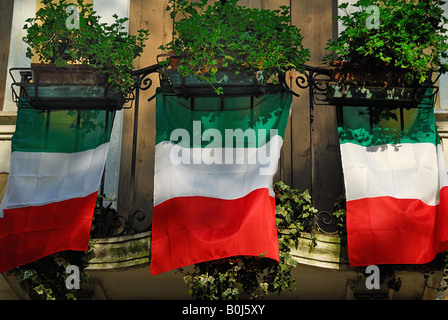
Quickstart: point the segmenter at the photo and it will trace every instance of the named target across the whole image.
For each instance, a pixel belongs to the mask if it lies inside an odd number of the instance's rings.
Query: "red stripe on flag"
[[[440,199],[440,203],[438,207],[436,221],[437,221],[436,230],[436,236],[435,241],[438,246],[436,249],[436,253],[445,252],[443,251],[448,251],[448,186],[444,186],[440,191],[439,197]]]
[[[196,196],[192,197],[179,197],[168,200],[154,207],[153,214],[151,261],[151,274],[155,275],[166,271],[193,264],[237,255],[258,256],[267,252],[267,257],[278,260],[278,241],[275,223],[275,199],[269,195],[268,189],[264,188],[255,190],[242,198],[231,200],[226,200]]]
[[[15,267],[32,262],[56,252],[67,250],[87,251],[92,219],[97,197],[97,192],[81,198],[76,198],[41,206],[34,206],[4,210],[4,218],[0,218],[0,273]]]
[[[378,197],[347,201],[347,230],[350,266],[362,266],[380,264],[419,264],[431,262],[437,253],[448,250],[448,209],[447,205],[448,195],[448,188],[443,188],[440,193],[441,205],[431,206],[417,199],[399,199],[391,197]]]

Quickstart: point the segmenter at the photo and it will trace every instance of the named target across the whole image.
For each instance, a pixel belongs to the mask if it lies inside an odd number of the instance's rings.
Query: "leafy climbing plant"
[[[69,275],[65,272],[69,265],[74,265],[78,267],[80,271],[80,287],[84,286],[88,284],[88,275],[84,268],[87,266],[88,255],[82,251],[71,251],[69,250],[56,253],[42,258],[38,260],[15,268],[8,271],[9,275],[16,277],[23,290],[28,293],[30,300],[77,300],[84,293],[82,290],[66,288],[66,280]]]
[[[194,76],[212,83],[216,81],[216,73],[220,70],[232,71],[236,74],[249,74],[253,76],[254,71],[265,71],[266,78],[283,77],[288,70],[293,69],[304,71],[303,65],[308,59],[310,55],[309,50],[303,47],[302,42],[303,37],[298,28],[290,23],[290,14],[289,7],[283,6],[276,10],[270,10],[244,7],[238,4],[238,0],[229,0],[224,4],[219,0],[210,5],[207,0],[192,1],[184,0],[169,0],[168,10],[175,21],[174,25],[173,40],[159,48],[165,51],[181,57],[178,70],[182,77]],[[216,88],[216,93],[223,93],[222,88]]]
[[[102,71],[107,75],[111,86],[119,89],[125,95],[133,90],[134,81],[130,72],[133,68],[133,60],[141,54],[149,35],[148,30],[141,29],[137,31],[137,35],[128,34],[125,29],[125,24],[129,18],[119,18],[116,14],[112,16],[116,20],[111,24],[101,23],[100,18],[93,9],[93,5],[86,3],[82,0],[77,0],[77,5],[79,12],[79,25],[69,29],[66,22],[69,17],[66,11],[67,7],[71,4],[64,0],[56,2],[49,0],[42,0],[43,7],[37,11],[35,17],[27,19],[23,29],[27,30],[23,40],[28,46],[26,56],[31,59],[35,54],[41,62],[53,64],[60,67],[72,64],[86,64]]]
[[[340,195],[342,196],[339,196],[334,205],[333,211],[332,214],[333,218],[336,219],[337,223],[337,231],[339,236],[345,236],[347,231],[346,228],[346,211],[347,213],[346,204],[346,199],[345,195]]]
[[[339,7],[345,14],[336,18],[342,23],[342,30],[339,37],[335,40],[328,40],[327,49],[331,53],[324,57],[324,62],[329,63],[335,60],[351,62],[363,66],[370,66],[374,68],[381,68],[387,65],[393,67],[409,69],[406,75],[407,84],[416,83],[422,83],[427,80],[429,71],[434,70],[444,73],[448,70],[447,60],[448,56],[448,34],[445,25],[448,21],[444,16],[442,6],[447,2],[442,0],[412,1],[406,0],[359,0],[351,6],[355,7],[352,13],[348,11],[348,3],[342,3]],[[377,28],[365,23],[372,19],[373,12],[368,8],[373,5],[378,11],[378,15],[374,18],[380,20]]]
[[[279,263],[266,257],[264,252],[258,257],[238,256],[195,264],[193,271],[184,271],[183,267],[178,270],[184,274],[184,280],[192,297],[199,300],[236,300],[245,295],[252,299],[260,298],[270,293],[280,294],[285,291],[295,289],[295,281],[290,274],[297,265],[297,261],[291,256],[291,246],[298,246],[301,232],[312,232],[314,218],[317,211],[312,205],[311,198],[308,191],[301,192],[291,188],[283,182],[275,182],[273,186],[276,203],[276,223],[279,242]],[[316,245],[313,240],[312,245]]]

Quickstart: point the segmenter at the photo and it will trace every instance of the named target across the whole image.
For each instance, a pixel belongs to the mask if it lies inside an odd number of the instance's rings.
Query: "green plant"
[[[132,35],[125,32],[125,24],[129,18],[120,18],[114,14],[115,22],[109,25],[100,22],[100,18],[93,9],[93,5],[85,3],[81,0],[76,0],[79,12],[79,26],[68,28],[67,23],[69,16],[66,12],[66,8],[71,4],[64,0],[60,0],[56,3],[51,0],[42,0],[43,7],[37,11],[35,17],[27,19],[24,28],[27,33],[23,40],[28,46],[26,56],[31,59],[34,53],[42,63],[49,63],[64,66],[71,64],[86,64],[96,68],[105,73],[111,86],[118,89],[125,95],[132,91],[134,82],[131,72],[133,68],[133,60],[142,53],[149,35],[147,30],[138,30],[138,35]]]
[[[85,252],[79,251],[63,251],[45,257],[36,261],[11,269],[7,274],[17,277],[20,285],[28,294],[31,300],[77,300],[84,292],[78,289],[68,289],[66,285],[66,280],[69,275],[65,272],[69,265],[74,265],[78,267],[80,271],[80,285],[85,286],[88,282],[88,274],[84,270],[87,264],[87,256]]]
[[[174,23],[173,40],[160,48],[181,57],[180,64],[178,70],[182,77],[194,76],[207,81],[211,84],[216,81],[216,73],[220,70],[232,71],[236,74],[245,73],[253,76],[255,71],[264,71],[267,78],[284,77],[286,72],[291,69],[303,71],[303,64],[310,58],[309,50],[302,46],[302,37],[298,28],[290,24],[289,7],[283,6],[278,10],[252,9],[237,5],[238,0],[229,0],[224,4],[217,0],[213,5],[208,5],[206,0],[195,1],[179,0],[170,0],[167,8],[171,13],[173,20],[180,13],[183,17]],[[217,87],[215,91],[219,94],[224,92],[221,87]]]
[[[297,262],[291,255],[291,246],[298,246],[301,231],[311,232],[313,226],[312,222],[317,211],[311,204],[311,198],[307,190],[301,194],[298,189],[293,189],[282,182],[275,182],[273,186],[276,197],[276,224],[278,232],[279,246],[279,263],[271,259],[265,258],[262,252],[259,257],[238,256],[195,264],[193,272],[184,272],[183,268],[179,269],[184,275],[184,280],[187,285],[189,292],[196,300],[238,300],[243,293],[253,299],[262,297],[270,293],[280,294],[284,291],[294,289],[295,282],[291,275],[292,270],[297,266]]]
[[[448,21],[443,15],[442,5],[447,1],[439,0],[358,0],[353,6],[358,9],[351,13],[347,12],[348,3],[341,4],[339,8],[346,12],[344,16],[336,17],[342,22],[343,30],[337,39],[328,41],[327,50],[333,53],[324,57],[324,62],[329,63],[335,60],[346,61],[357,64],[361,67],[365,66],[380,69],[387,65],[393,67],[408,69],[405,78],[408,84],[425,82],[428,77],[428,72],[434,69],[442,73],[446,72],[448,67],[447,61],[448,55],[448,34],[444,26]],[[373,28],[366,22],[372,19],[372,11],[366,10],[371,4],[379,9],[379,28]]]
[[[347,212],[346,205],[346,199],[345,195],[338,197],[334,205],[334,210],[333,208],[332,216],[336,219],[338,228],[338,233],[341,237],[342,236],[346,234],[346,210]]]
[[[274,183],[274,188],[276,199],[276,224],[279,236],[280,244],[284,249],[288,251],[290,246],[293,245],[297,246],[298,237],[302,231],[313,233],[313,223],[317,210],[313,207],[308,190],[305,190],[302,194],[298,189],[294,189],[283,182],[279,181]]]

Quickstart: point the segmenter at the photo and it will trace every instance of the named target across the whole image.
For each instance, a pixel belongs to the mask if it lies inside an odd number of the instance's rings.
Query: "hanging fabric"
[[[276,171],[291,106],[292,94],[288,91],[258,97],[204,98],[193,98],[187,99],[161,94],[157,95],[156,112],[157,127],[155,157],[154,199],[151,252],[151,274],[157,274],[183,266],[237,255],[262,256],[278,261],[278,241],[275,220],[275,200],[272,187],[273,176]]]
[[[361,107],[338,107],[338,126],[347,204],[347,231],[350,266],[362,266],[378,264],[420,264],[432,261],[437,253],[448,250],[448,180],[445,161],[435,120],[433,101],[423,101],[418,108],[385,108],[381,106]]]
[[[59,251],[70,250],[87,251],[91,225],[98,192],[105,164],[115,111],[78,110],[52,111],[43,112],[29,107],[26,103],[19,103],[16,128],[12,141],[11,165],[6,190],[0,209],[0,273],[10,269],[36,260]]]

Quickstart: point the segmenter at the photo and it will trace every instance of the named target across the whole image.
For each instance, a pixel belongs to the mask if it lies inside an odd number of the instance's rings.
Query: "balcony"
[[[364,299],[398,300],[433,299],[442,295],[438,288],[444,276],[443,271],[436,262],[421,266],[411,265],[406,265],[398,267],[395,272],[395,278],[400,279],[402,284],[398,291],[388,287],[387,281],[381,284],[380,290],[367,290],[365,284],[364,268],[353,268],[348,265],[347,248],[342,238],[333,235],[317,234],[315,246],[311,248],[312,235],[304,233],[297,248],[291,248],[291,254],[298,263],[292,274],[296,282],[296,291],[286,291],[279,296],[273,294],[267,295],[265,299],[345,300]],[[92,255],[87,270],[92,286],[93,298],[102,299],[167,299],[171,300],[182,299],[191,299],[186,286],[183,281],[183,274],[176,270],[171,271],[155,276],[150,276],[149,272],[150,244],[150,231],[139,234],[101,239],[91,239]],[[191,265],[184,270],[192,270]]]

